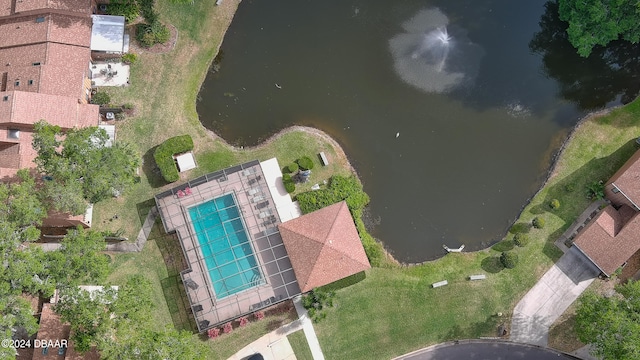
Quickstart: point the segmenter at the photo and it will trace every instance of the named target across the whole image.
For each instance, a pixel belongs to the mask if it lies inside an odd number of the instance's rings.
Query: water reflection
[[[414,86],[423,91],[441,93],[448,92],[463,84],[472,84],[476,76],[483,53],[481,47],[470,42],[463,30],[454,26],[448,31],[449,20],[438,8],[421,10],[409,20],[402,25],[405,32],[394,36],[388,43],[394,60],[394,68],[399,77],[407,83]]]
[[[638,78],[640,71],[640,47],[623,40],[612,42],[606,47],[597,46],[588,58],[583,58],[578,55],[575,48],[570,44],[566,30],[569,24],[560,20],[558,16],[558,4],[554,1],[550,1],[545,4],[545,11],[540,20],[540,31],[536,33],[530,42],[529,46],[532,51],[543,56],[543,70],[547,76],[558,81],[560,95],[565,99],[577,103],[582,110],[591,110],[621,103],[625,104],[633,100],[638,94],[640,90],[640,82]]]

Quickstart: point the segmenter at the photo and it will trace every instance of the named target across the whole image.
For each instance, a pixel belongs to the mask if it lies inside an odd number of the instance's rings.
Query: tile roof
[[[64,96],[18,91],[9,91],[5,92],[0,92],[0,125],[10,126],[13,125],[31,125],[40,120],[43,119],[51,124],[60,126],[64,129],[78,128],[98,125],[99,115],[99,106],[91,104],[80,104],[76,99]],[[8,96],[8,100],[4,101],[4,96]]]
[[[92,7],[91,0],[30,0],[26,1],[16,1],[15,8],[15,12],[21,12],[19,13],[30,11],[47,9],[56,10],[61,10],[86,14],[91,13]]]
[[[89,47],[91,38],[91,19],[88,15],[71,15],[50,13],[48,14],[39,14],[23,16],[18,16],[0,19],[0,33],[4,35],[0,39],[0,48],[33,44],[45,42],[53,42],[73,45],[85,47]],[[43,18],[43,22],[38,20]]]
[[[640,206],[640,150],[638,150],[610,179],[608,183],[612,183],[629,199],[638,206]]]
[[[37,340],[68,340],[70,332],[70,324],[62,324],[60,316],[53,311],[53,304],[49,303],[45,303],[43,306],[40,319],[40,326],[37,335]],[[33,357],[34,360],[39,359],[65,359],[65,355],[58,355],[58,348],[50,348],[47,354],[42,353],[43,348],[38,348],[34,350]]]
[[[635,253],[640,249],[640,213],[636,212],[627,206],[623,205],[618,211],[613,206],[608,206],[599,213],[596,216],[574,239],[574,244],[597,265],[604,274],[608,276],[614,272],[623,264]]]
[[[370,268],[370,265],[346,203],[343,201],[283,223],[278,226],[286,249],[302,292],[308,292],[314,288],[328,284]]]

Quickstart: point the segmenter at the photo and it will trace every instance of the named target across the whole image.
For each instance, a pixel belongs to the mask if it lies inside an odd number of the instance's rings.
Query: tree
[[[621,38],[632,43],[637,43],[640,39],[640,5],[637,1],[627,0],[618,0],[614,1],[602,0],[585,1],[581,0],[559,0],[559,15],[560,19],[569,23],[567,31],[570,41],[581,56],[588,57],[596,45],[605,46],[612,41]]]
[[[21,170],[17,173],[19,181],[10,184],[0,183],[0,335],[4,339],[9,339],[20,329],[32,336],[37,330],[38,326],[29,303],[21,297],[24,292],[35,294],[52,295],[53,287],[48,278],[43,252],[39,248],[24,246],[24,242],[33,242],[39,238],[40,233],[36,226],[41,222],[46,213],[46,208],[41,202],[35,186],[35,181],[27,170]],[[0,358],[15,356],[15,349],[8,347],[0,347]]]
[[[94,203],[119,194],[138,181],[136,170],[139,165],[139,158],[127,143],[117,143],[109,147],[105,146],[108,139],[105,130],[94,127],[68,130],[64,135],[59,127],[41,121],[35,124],[32,144],[38,155],[35,160],[39,171],[53,179],[57,184],[48,186],[77,188],[77,182],[81,185],[82,195],[87,201]],[[60,211],[77,211],[79,202],[78,196],[67,189],[58,195],[58,205]],[[59,199],[64,196],[64,200]]]
[[[590,292],[582,295],[576,313],[576,322],[575,329],[581,341],[592,345],[592,353],[598,357],[605,359],[624,359],[629,360],[640,359],[640,282],[635,281],[616,287],[617,294],[610,297],[602,297]]]
[[[102,254],[106,247],[106,243],[104,237],[101,233],[91,230],[86,230],[79,226],[76,229],[70,230],[66,236],[62,240],[60,249],[47,254],[50,274],[55,278],[58,287],[69,286],[75,286],[85,283],[101,283],[106,277],[109,270],[108,262],[106,255]]]
[[[640,89],[640,84],[637,80],[637,75],[640,70],[640,47],[623,40],[614,40],[605,47],[599,46],[595,47],[588,58],[581,57],[568,39],[568,23],[559,19],[559,5],[557,1],[547,1],[545,5],[545,11],[539,22],[540,29],[531,40],[529,46],[532,51],[541,55],[545,74],[558,82],[559,92],[564,99],[577,103],[581,110],[587,110],[600,109],[608,103],[617,99],[621,99],[622,103],[628,103],[635,99]]]
[[[96,342],[105,341],[112,327],[113,320],[112,313],[113,304],[116,300],[117,294],[115,290],[109,287],[101,290],[96,290],[92,292],[82,290],[77,287],[69,287],[64,289],[60,293],[60,299],[57,303],[54,309],[61,316],[61,320],[71,324],[71,330],[70,339],[74,341],[74,345],[77,350],[81,352],[87,352]]]
[[[500,260],[504,267],[508,269],[516,268],[515,267],[519,260],[518,256],[515,252],[511,251],[506,251],[501,253]]]

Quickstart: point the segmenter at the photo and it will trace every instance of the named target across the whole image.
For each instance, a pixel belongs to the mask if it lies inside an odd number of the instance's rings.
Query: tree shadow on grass
[[[631,139],[615,151],[606,157],[594,158],[572,173],[548,187],[544,200],[532,208],[531,213],[540,214],[549,212],[559,217],[567,223],[567,226],[571,224],[593,200],[588,197],[588,190],[591,184],[601,181],[605,184],[610,178],[633,154],[638,148],[635,139]],[[551,209],[550,204],[553,199],[559,200],[560,206],[558,209]]]
[[[152,198],[136,204],[137,212],[140,224],[140,226],[142,226],[146,220],[147,217],[151,209],[155,206],[156,206],[155,200],[156,199]]]
[[[166,234],[159,220],[157,220],[153,227],[149,237],[149,241],[155,241],[161,254],[167,270],[167,277],[161,280],[161,285],[165,300],[169,309],[173,324],[176,329],[182,329],[195,332],[197,328],[191,309],[189,301],[180,277],[180,272],[188,267],[185,259],[176,234]]]
[[[515,247],[515,245],[512,239],[508,239],[499,242],[492,246],[492,250],[500,252],[503,252],[511,250]]]
[[[153,156],[157,147],[158,146],[154,146],[147,151],[143,156],[143,162],[142,169],[147,178],[149,185],[153,188],[158,188],[163,186],[167,184],[167,183],[162,176]]]
[[[499,328],[504,328],[504,324],[505,318],[498,316],[495,314],[491,314],[486,317],[484,321],[479,321],[464,327],[457,325],[453,326],[441,340],[442,341],[465,339],[471,339],[486,336],[495,337],[503,335],[499,333]]]
[[[327,291],[333,291],[345,288],[360,282],[366,278],[366,273],[363,271],[352,275],[329,284],[321,287],[322,290]]]
[[[504,267],[500,260],[498,256],[487,256],[486,258],[482,260],[481,265],[482,269],[489,273],[497,273],[503,270],[505,268]]]

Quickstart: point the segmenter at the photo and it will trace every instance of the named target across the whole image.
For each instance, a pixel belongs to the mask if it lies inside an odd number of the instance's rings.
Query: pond
[[[639,50],[621,43],[609,49],[597,49],[589,59],[579,58],[564,36],[564,23],[558,20],[554,3],[541,1],[485,1],[281,0],[265,1],[243,0],[222,44],[221,53],[202,87],[197,107],[202,123],[233,144],[254,145],[286,126],[294,124],[314,126],[330,134],[344,147],[372,199],[366,219],[372,232],[398,260],[412,263],[444,256],[443,245],[468,250],[483,249],[502,238],[525,204],[542,183],[558,149],[573,125],[589,111],[626,102],[637,94],[636,68],[624,63]]]

